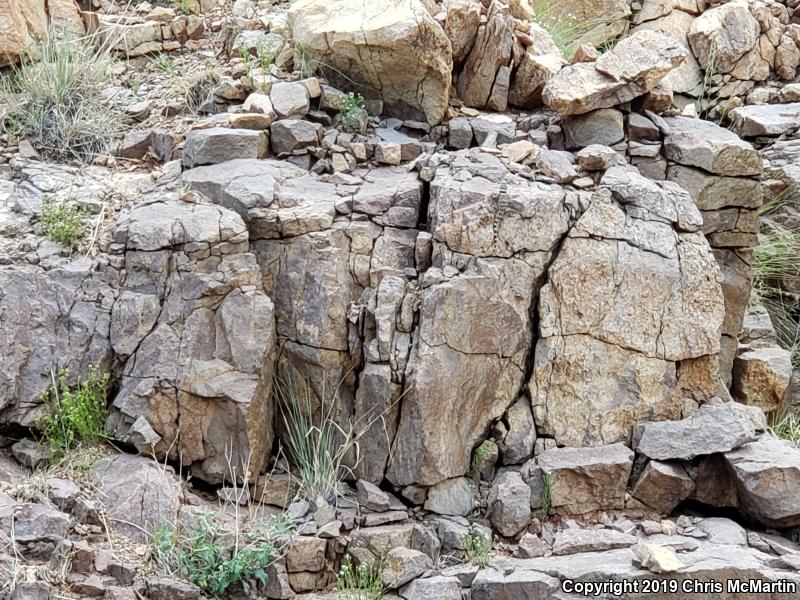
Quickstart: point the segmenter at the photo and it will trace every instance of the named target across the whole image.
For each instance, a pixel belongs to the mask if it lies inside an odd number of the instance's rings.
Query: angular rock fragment
[[[726,404],[701,406],[691,417],[678,421],[666,421],[645,423],[637,426],[634,432],[633,448],[639,453],[656,460],[690,459],[699,456],[731,451],[756,439],[754,424],[743,419]]]

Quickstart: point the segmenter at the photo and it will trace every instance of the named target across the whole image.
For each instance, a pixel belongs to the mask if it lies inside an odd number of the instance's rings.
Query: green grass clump
[[[342,100],[339,106],[340,123],[343,131],[350,133],[363,133],[365,104],[364,98],[361,94],[349,92]]]
[[[75,250],[79,245],[83,227],[84,212],[76,205],[72,203],[44,200],[39,222],[41,233],[51,240],[69,247]]]
[[[494,540],[490,537],[488,538],[478,530],[474,528],[470,528],[465,538],[465,553],[468,561],[472,564],[482,568],[487,566],[493,554],[493,550]]]
[[[583,37],[594,28],[610,24],[626,16],[622,14],[610,15],[595,19],[579,19],[570,10],[570,3],[563,0],[534,0],[532,4],[534,16],[533,21],[549,33],[554,43],[561,53],[564,59],[571,60],[575,53]],[[606,51],[612,48],[614,41],[608,40],[599,50]]]
[[[121,130],[124,114],[102,96],[111,62],[106,46],[98,43],[95,37],[72,39],[49,32],[19,65],[0,77],[0,104],[7,106],[3,127],[4,131],[24,137],[42,154],[62,159],[90,160],[100,154],[110,154],[115,135]]]
[[[536,513],[537,518],[541,520],[546,519],[550,511],[552,504],[552,498],[553,476],[549,473],[543,473],[543,487],[540,502],[540,506]]]
[[[321,399],[317,400],[307,381],[298,382],[291,377],[287,379],[276,379],[275,388],[285,428],[285,438],[287,455],[294,468],[292,473],[300,495],[313,503],[321,497],[331,504],[335,503],[344,477],[354,475],[346,460],[355,456],[355,463],[359,458],[359,440],[368,427],[359,428],[352,422],[343,427],[336,421],[337,395],[328,398],[323,390]]]
[[[467,476],[471,479],[477,479],[486,464],[487,459],[496,445],[495,441],[490,438],[481,443],[473,452],[470,468]]]
[[[790,413],[780,419],[774,418],[771,424],[771,428],[776,435],[781,438],[790,441],[796,446],[800,446],[800,415],[794,413]]]
[[[49,411],[39,422],[38,426],[44,439],[50,444],[57,456],[61,456],[81,442],[95,443],[106,438],[105,425],[108,416],[107,399],[109,380],[108,373],[100,375],[97,366],[91,365],[86,379],[78,379],[73,386],[69,382],[69,371],[62,369],[57,379],[45,394],[43,400]]]
[[[241,585],[247,595],[259,585],[266,585],[268,581],[267,568],[283,556],[294,528],[294,523],[288,516],[281,515],[246,531],[230,531],[211,515],[205,515],[200,518],[194,531],[188,535],[181,535],[180,531],[169,527],[161,527],[154,532],[152,542],[153,548],[152,557],[160,571],[182,576],[208,594],[224,599],[233,586]]]
[[[337,600],[380,600],[384,594],[383,575],[384,559],[354,566],[350,555],[347,555],[337,576],[336,587],[336,594]]]

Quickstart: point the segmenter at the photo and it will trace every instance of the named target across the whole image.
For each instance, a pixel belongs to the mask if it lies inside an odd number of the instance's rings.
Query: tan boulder
[[[666,76],[663,81],[672,84],[673,90],[677,93],[689,93],[696,90],[698,91],[703,79],[703,75],[698,62],[692,53],[687,38],[687,34],[694,20],[692,15],[681,10],[674,10],[663,17],[645,22],[633,29],[633,33],[644,30],[658,31],[680,42],[686,51],[686,60]]]
[[[734,359],[732,392],[736,399],[748,405],[758,406],[766,413],[780,411],[784,408],[784,404],[788,397],[787,392],[789,388],[793,370],[790,352],[775,345],[752,348],[743,347],[738,356]]]
[[[479,29],[478,36],[459,77],[457,88],[460,99],[468,106],[476,108],[485,108],[495,96],[494,89],[499,79],[498,75],[504,68],[508,68],[511,59],[514,42],[514,20],[507,6],[495,0],[490,7],[487,23]]]
[[[457,64],[465,59],[474,45],[480,24],[482,8],[481,3],[477,0],[446,0],[443,6],[446,13],[444,25],[444,30],[451,42],[453,58],[453,62]]]
[[[655,31],[641,31],[621,41],[611,50],[601,55],[595,63],[578,63],[564,68],[547,83],[542,94],[544,104],[563,114],[581,114],[600,108],[608,108],[631,100],[651,90],[671,71],[683,63],[687,53],[678,41]]]
[[[86,29],[79,8],[74,0],[47,0],[47,9],[51,25],[56,32],[63,33],[76,37],[85,35]]]
[[[403,117],[416,118],[435,124],[441,121],[448,107],[452,65],[451,44],[444,31],[418,0],[389,0],[379,3],[360,0],[343,0],[333,3],[328,0],[299,0],[289,10],[289,22],[295,42],[306,44],[314,56],[330,69],[332,78],[338,72],[364,88],[365,96],[376,89],[384,101],[387,112]]]
[[[25,52],[36,39],[43,36],[47,28],[47,16],[45,0],[0,0],[0,66],[16,63],[21,54]]]
[[[712,65],[716,73],[730,73],[736,65],[737,61],[756,46],[761,31],[761,27],[750,11],[746,0],[733,0],[733,1],[711,9],[705,12],[694,21],[687,35],[689,43],[700,64],[704,69]]]

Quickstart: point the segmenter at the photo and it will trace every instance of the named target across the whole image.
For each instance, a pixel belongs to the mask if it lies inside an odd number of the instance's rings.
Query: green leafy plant
[[[336,594],[337,600],[380,600],[385,590],[382,578],[384,567],[384,558],[366,563],[362,563],[357,566],[353,565],[352,557],[347,555],[337,576],[336,587]]]
[[[360,427],[358,422],[341,426],[335,419],[338,394],[328,396],[324,390],[321,399],[317,401],[307,381],[296,381],[294,377],[275,380],[275,388],[284,424],[288,458],[294,467],[293,474],[300,495],[313,502],[320,497],[333,504],[336,500],[343,479],[353,474],[351,468],[347,466],[347,459],[354,457],[355,463],[359,461],[359,441],[368,427]]]
[[[69,370],[62,370],[43,398],[49,412],[39,421],[38,426],[44,439],[48,441],[58,457],[73,448],[79,442],[95,443],[106,438],[105,425],[108,416],[107,401],[109,378],[107,373],[101,375],[96,366],[92,364],[85,379],[78,379],[73,386],[69,384]]]
[[[100,154],[109,154],[115,136],[121,129],[124,115],[120,109],[108,103],[102,95],[111,62],[106,44],[101,44],[95,36],[76,39],[48,32],[42,40],[18,66],[13,67],[9,73],[0,77],[0,103],[6,106],[4,129],[26,138],[40,153],[62,159],[89,160]]]
[[[467,476],[472,479],[477,479],[486,464],[487,458],[489,457],[496,445],[494,439],[490,438],[481,443],[473,452],[470,469]]]
[[[541,520],[546,519],[550,511],[552,504],[552,497],[553,477],[551,473],[543,473],[543,487],[540,499],[540,506],[536,513],[537,518]]]
[[[233,586],[240,585],[248,595],[258,584],[265,585],[268,581],[267,568],[283,556],[294,531],[294,522],[287,515],[280,515],[267,521],[258,523],[246,531],[232,531],[211,514],[201,515],[195,529],[188,535],[182,535],[179,530],[168,527],[160,527],[154,532],[152,540],[152,557],[159,570],[184,577],[208,594],[224,598]]]
[[[362,133],[365,122],[364,116],[365,108],[365,101],[361,94],[350,92],[340,101],[339,108],[340,123],[343,130],[350,133]]]
[[[193,12],[191,7],[190,0],[173,0],[174,5],[177,10],[185,15],[189,15]]]
[[[491,536],[488,537],[474,527],[470,527],[465,538],[465,553],[468,561],[472,564],[482,568],[487,566],[493,554],[494,541]]]
[[[84,212],[76,205],[72,203],[45,200],[39,220],[41,233],[53,241],[63,244],[73,249],[78,248],[83,226]]]

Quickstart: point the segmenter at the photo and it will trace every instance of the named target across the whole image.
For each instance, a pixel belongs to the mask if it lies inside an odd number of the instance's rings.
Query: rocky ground
[[[800,450],[779,425],[800,404],[787,327],[763,293],[767,282],[790,304],[800,291],[796,279],[759,272],[766,228],[797,231],[800,29],[797,3],[787,0],[578,2],[569,10],[584,26],[566,33],[528,0],[217,2],[138,3],[0,0],[0,46],[9,64],[50,24],[60,31],[105,38],[116,58],[102,92],[107,109],[126,115],[112,148],[84,164],[61,159],[16,133],[4,106],[0,178],[0,599],[90,598],[171,600],[207,597],[493,600],[528,598],[800,598]],[[57,454],[40,438],[47,394],[59,372],[84,377],[92,364],[108,375],[107,443]],[[352,437],[332,496],[305,495],[280,386],[287,379],[308,382],[311,411]],[[238,567],[267,549],[272,559],[260,575],[217,589],[202,565]],[[51,206],[79,208],[79,242],[55,241],[47,226]],[[374,592],[345,583],[348,564],[360,565]]]

